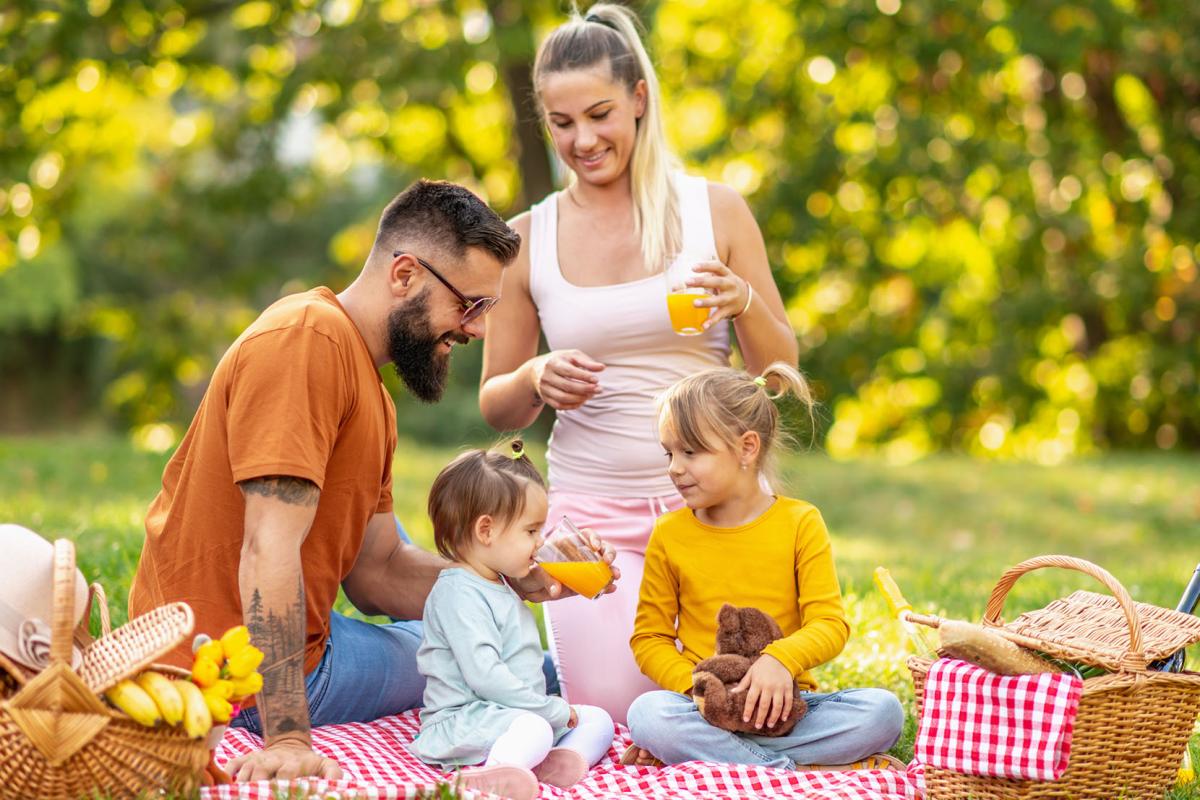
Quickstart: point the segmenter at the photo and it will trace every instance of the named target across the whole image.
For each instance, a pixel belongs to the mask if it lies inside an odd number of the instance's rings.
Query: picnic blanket
[[[1043,781],[1057,780],[1067,768],[1073,728],[1084,684],[1077,675],[1066,673],[1002,676],[962,660],[938,659],[929,669],[915,750],[916,760],[927,765],[969,775]]]
[[[618,726],[611,749],[580,783],[566,790],[542,785],[540,800],[593,800],[618,797],[683,798],[709,799],[744,797],[769,798],[811,798],[817,800],[922,800],[917,781],[920,770],[907,772],[872,770],[837,773],[798,772],[758,767],[691,762],[662,768],[621,766],[617,760],[631,741],[626,727]],[[338,761],[346,775],[341,781],[296,781],[292,788],[324,798],[395,798],[416,797],[440,783],[453,783],[453,777],[428,766],[411,754],[406,747],[420,729],[416,710],[368,723],[354,723],[321,727],[312,731],[315,750]],[[275,800],[281,786],[265,781],[207,788],[201,791],[202,800]],[[216,762],[222,766],[232,758],[262,747],[261,739],[241,729],[230,729],[216,749]],[[463,797],[480,797],[475,793],[464,793]]]

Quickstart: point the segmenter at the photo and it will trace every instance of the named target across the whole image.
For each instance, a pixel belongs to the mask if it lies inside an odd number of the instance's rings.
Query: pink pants
[[[589,528],[616,549],[615,563],[621,573],[616,592],[591,601],[577,596],[543,605],[551,651],[558,668],[563,696],[570,702],[597,706],[607,711],[616,722],[626,723],[626,713],[632,701],[645,692],[661,689],[640,672],[629,646],[643,572],[644,554],[656,518],[667,511],[685,506],[680,495],[646,498],[613,498],[551,490],[546,526],[550,528],[566,515],[580,528]]]

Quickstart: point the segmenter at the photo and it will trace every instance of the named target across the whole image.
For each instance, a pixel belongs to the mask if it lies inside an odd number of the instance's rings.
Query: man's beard
[[[428,321],[428,297],[430,290],[426,290],[389,314],[387,322],[387,340],[389,357],[399,377],[412,394],[421,402],[434,403],[441,399],[447,380],[449,365],[449,353],[438,352],[443,341],[466,343],[470,339],[454,330],[440,335],[434,333]]]

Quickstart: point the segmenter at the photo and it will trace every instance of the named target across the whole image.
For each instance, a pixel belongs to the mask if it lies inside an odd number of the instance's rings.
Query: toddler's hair
[[[797,369],[784,362],[775,362],[768,366],[759,378],[734,368],[715,368],[696,373],[675,383],[658,400],[659,421],[675,433],[687,448],[710,453],[722,447],[737,450],[742,435],[749,431],[757,432],[761,442],[758,466],[770,480],[774,481],[774,456],[779,444],[792,438],[780,427],[779,411],[773,401],[790,392],[805,406],[811,422],[815,422],[814,411],[816,403],[809,383]],[[775,381],[781,390],[773,395],[768,388],[769,381]]]
[[[515,439],[507,444],[489,450],[475,449],[460,454],[438,474],[431,488],[428,501],[428,512],[433,525],[435,542],[438,553],[450,560],[461,561],[465,545],[472,540],[475,520],[488,514],[501,523],[507,523],[523,512],[529,484],[545,488],[542,476],[524,451],[522,439]]]

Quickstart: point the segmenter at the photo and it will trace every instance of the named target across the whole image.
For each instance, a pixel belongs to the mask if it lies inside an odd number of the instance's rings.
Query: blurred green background
[[[689,167],[745,194],[766,236],[771,261],[801,345],[801,365],[818,382],[827,412],[823,446],[835,457],[875,454],[901,464],[941,449],[1051,463],[1102,449],[1194,449],[1200,442],[1196,329],[1200,298],[1200,5],[1191,0],[991,0],[958,4],[923,0],[668,0],[637,4],[663,84],[670,139]],[[136,0],[15,1],[0,12],[0,430],[18,432],[116,426],[150,449],[169,450],[187,424],[217,359],[245,324],[279,295],[322,283],[341,289],[365,259],[381,207],[415,176],[444,177],[467,184],[508,216],[552,190],[555,174],[532,100],[528,73],[536,41],[563,18],[563,3],[538,0],[294,0],[283,2]],[[488,435],[475,403],[480,347],[459,354],[447,403],[418,407],[395,384],[402,435],[457,443]]]

